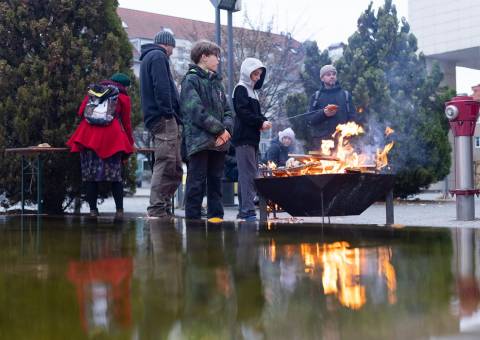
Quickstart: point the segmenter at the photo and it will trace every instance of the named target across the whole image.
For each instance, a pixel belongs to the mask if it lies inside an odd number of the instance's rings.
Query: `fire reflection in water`
[[[391,263],[392,251],[390,247],[360,248],[351,248],[350,244],[344,241],[326,244],[314,243],[304,243],[297,246],[287,245],[278,247],[272,239],[269,245],[266,256],[273,264],[281,257],[292,258],[295,253],[301,255],[303,269],[301,271],[311,279],[320,281],[325,295],[334,295],[343,306],[355,310],[362,308],[367,301],[367,289],[365,282],[376,282],[380,281],[382,286],[386,287],[386,298],[389,304],[393,304],[397,302],[396,290],[397,286],[395,269]]]

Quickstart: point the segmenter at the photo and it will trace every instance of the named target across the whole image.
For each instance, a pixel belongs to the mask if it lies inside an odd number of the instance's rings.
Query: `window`
[[[480,137],[474,137],[475,139],[475,148],[480,148]]]

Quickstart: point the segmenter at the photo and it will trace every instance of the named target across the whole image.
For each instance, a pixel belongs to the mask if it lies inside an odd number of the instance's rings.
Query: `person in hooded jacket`
[[[97,200],[98,196],[98,182],[111,182],[112,193],[116,207],[115,219],[123,217],[123,195],[122,164],[134,150],[133,148],[134,142],[131,125],[131,101],[126,88],[131,84],[128,76],[122,73],[116,73],[108,80],[102,80],[100,84],[118,87],[119,92],[115,114],[115,118],[109,125],[103,126],[89,124],[83,115],[89,99],[88,95],[83,99],[77,114],[82,118],[79,125],[66,144],[71,148],[71,152],[80,152],[82,180],[86,187],[86,199],[90,208],[90,216],[94,217],[98,216]]]
[[[254,200],[256,193],[254,181],[258,172],[258,152],[261,132],[269,129],[273,126],[262,113],[257,92],[262,87],[266,73],[266,69],[260,60],[253,58],[246,58],[242,63],[240,71],[240,80],[234,90],[233,97],[233,104],[236,115],[232,142],[235,147],[239,177],[239,199],[240,197],[238,218],[247,221],[256,221],[256,216]]]
[[[278,138],[272,139],[271,144],[266,153],[265,161],[267,162],[269,161],[273,162],[278,166],[285,166],[286,163],[289,157],[288,155],[293,152],[293,144],[295,139],[295,135],[294,131],[290,128],[286,128],[278,133]]]
[[[181,85],[180,107],[184,122],[184,129],[183,133],[185,149],[185,154],[188,164],[185,199],[185,218],[190,219],[200,219],[202,202],[206,187],[207,201],[207,216],[210,222],[219,222],[223,220],[224,212],[222,200],[222,179],[224,171],[225,155],[228,149],[233,127],[232,113],[227,101],[221,78],[216,72],[218,67],[221,48],[211,41],[202,40],[195,43],[191,51],[191,60],[195,63],[190,65]]]
[[[352,121],[356,121],[358,117],[349,92],[343,89],[337,80],[337,73],[336,68],[332,65],[325,65],[320,69],[321,88],[312,95],[309,106],[309,112],[315,112],[309,118],[309,123],[311,127],[312,135],[312,141],[314,146],[319,149],[321,146],[321,141],[325,139],[332,139],[332,135],[335,131],[338,124],[343,124]]]
[[[180,151],[181,145],[181,135],[179,127],[181,123],[178,92],[170,70],[169,58],[173,52],[176,43],[172,34],[166,31],[162,31],[156,34],[153,44],[146,44],[141,47],[140,85],[141,103],[145,127],[151,134],[153,138],[155,162],[153,168],[151,184],[150,200],[146,215],[150,218],[169,218],[172,214],[171,204],[172,198],[180,183],[183,175],[182,162]]]

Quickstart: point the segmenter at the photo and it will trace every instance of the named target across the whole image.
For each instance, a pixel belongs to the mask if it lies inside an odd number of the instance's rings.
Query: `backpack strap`
[[[350,110],[349,96],[350,97],[349,93],[346,89],[344,92],[345,96],[346,104],[347,113],[348,113],[352,112]]]
[[[315,108],[317,104],[320,93],[320,92],[318,89],[315,93],[314,101],[312,107],[312,109],[316,109]]]

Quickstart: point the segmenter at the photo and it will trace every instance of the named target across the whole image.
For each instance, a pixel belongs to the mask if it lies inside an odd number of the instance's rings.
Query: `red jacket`
[[[100,158],[105,159],[119,152],[130,154],[134,151],[133,146],[134,142],[132,132],[130,116],[131,110],[131,103],[130,98],[127,94],[125,88],[120,84],[107,81],[101,83],[112,83],[118,87],[120,91],[116,110],[117,116],[108,126],[98,126],[90,124],[83,118],[75,131],[66,144],[71,148],[71,152],[79,152],[87,148],[93,150]],[[87,95],[82,102],[78,111],[78,116],[83,117],[83,113],[89,97]]]

